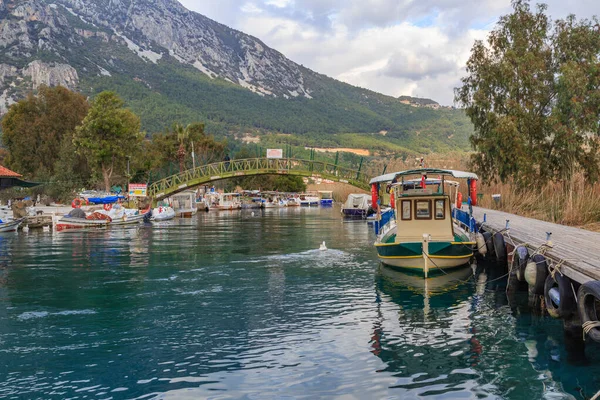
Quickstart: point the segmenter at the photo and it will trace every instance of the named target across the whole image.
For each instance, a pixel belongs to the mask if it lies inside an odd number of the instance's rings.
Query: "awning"
[[[10,177],[11,178],[5,177],[0,177],[0,190],[7,189],[13,187],[22,187],[29,188],[41,185],[41,183],[24,181],[24,180],[18,178]]]
[[[478,176],[476,174],[469,172],[454,170],[443,169],[429,168],[423,168],[419,169],[395,172],[383,175],[371,179],[370,184],[379,183],[390,182],[397,178],[402,176],[415,175],[436,175],[451,176],[458,179],[467,179],[478,180]]]

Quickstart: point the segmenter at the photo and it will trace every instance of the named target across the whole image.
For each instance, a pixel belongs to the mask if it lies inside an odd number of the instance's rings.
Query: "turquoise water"
[[[538,315],[528,308],[525,294],[508,301],[503,281],[484,283],[495,276],[492,268],[463,284],[450,279],[468,279],[468,269],[453,276],[442,276],[427,282],[379,266],[372,244],[375,236],[364,222],[342,222],[338,209],[295,209],[254,212],[208,213],[154,227],[88,232],[5,234],[0,237],[0,399],[140,399],[163,398],[265,399],[320,398],[367,399],[473,399],[477,398],[534,399],[589,398],[600,389],[600,346],[589,343],[584,350],[576,340],[565,340],[562,322]],[[328,251],[318,251],[320,242],[326,241]]]

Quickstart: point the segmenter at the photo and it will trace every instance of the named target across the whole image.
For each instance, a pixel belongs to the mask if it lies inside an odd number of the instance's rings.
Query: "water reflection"
[[[526,293],[516,292],[509,303],[503,273],[492,266],[481,266],[472,278],[470,269],[458,270],[429,280],[378,267],[372,232],[364,222],[342,223],[338,209],[307,209],[297,208],[265,212],[205,213],[188,220],[174,220],[158,226],[144,226],[118,231],[107,230],[51,235],[46,234],[10,235],[0,246],[0,320],[0,398],[176,398],[424,398],[492,398],[523,399],[584,397],[600,388],[600,351],[588,342],[584,350],[563,335],[562,323],[530,312]],[[318,251],[321,241],[327,242],[328,251]]]

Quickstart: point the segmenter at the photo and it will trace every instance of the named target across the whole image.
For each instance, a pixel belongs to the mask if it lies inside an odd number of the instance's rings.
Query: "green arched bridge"
[[[162,199],[187,189],[220,180],[238,177],[260,175],[289,175],[327,179],[337,182],[346,183],[365,190],[369,190],[369,177],[357,170],[345,168],[329,163],[311,160],[293,159],[278,159],[254,158],[252,159],[245,159],[226,161],[200,166],[168,177],[152,183],[148,187],[148,196],[156,200]]]

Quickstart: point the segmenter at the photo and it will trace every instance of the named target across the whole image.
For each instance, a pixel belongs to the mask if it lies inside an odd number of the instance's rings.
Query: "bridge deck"
[[[564,261],[562,271],[572,279],[581,283],[591,280],[600,280],[600,233],[598,233],[524,217],[495,210],[473,207],[473,215],[478,222],[482,222],[484,214],[486,214],[486,226],[494,231],[502,231],[506,225],[506,220],[509,220],[510,236],[516,244],[526,244],[532,248],[537,248],[546,242],[546,232],[552,232],[551,240],[554,247],[545,254],[557,262]]]

